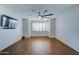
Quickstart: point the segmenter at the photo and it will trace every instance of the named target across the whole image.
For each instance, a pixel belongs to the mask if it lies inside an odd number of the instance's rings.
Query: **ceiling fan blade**
[[[31,11],[35,12],[37,11],[33,10]]]
[[[42,13],[44,14],[49,10],[46,10]]]
[[[38,12],[39,16],[41,13],[42,12]]]
[[[42,17],[47,16],[52,16],[54,14],[48,14],[46,15],[42,15]]]

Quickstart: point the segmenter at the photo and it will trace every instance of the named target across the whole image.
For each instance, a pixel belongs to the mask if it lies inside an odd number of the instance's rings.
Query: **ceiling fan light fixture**
[[[42,13],[44,14],[49,10],[46,10]]]

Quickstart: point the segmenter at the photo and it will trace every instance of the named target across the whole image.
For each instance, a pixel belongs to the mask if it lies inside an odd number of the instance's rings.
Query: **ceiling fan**
[[[34,10],[32,10],[33,12],[38,13],[37,17],[42,17],[47,18],[49,16],[55,15],[53,13],[49,14],[45,14],[49,11],[47,10],[42,11],[44,12],[37,12]]]

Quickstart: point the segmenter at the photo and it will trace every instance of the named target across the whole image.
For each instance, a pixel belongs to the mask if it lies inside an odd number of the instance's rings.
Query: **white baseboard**
[[[50,38],[55,38],[55,36],[48,36]],[[32,36],[25,36],[26,38],[30,38]],[[38,37],[39,35],[31,35],[34,36]],[[46,36],[48,35],[40,35],[42,36]]]
[[[4,47],[0,48],[0,52],[1,51],[6,48],[10,46],[19,41],[22,37],[20,37],[15,40],[8,43],[10,44],[6,44]]]
[[[25,36],[23,37],[29,38],[32,36]]]
[[[55,38],[55,36],[47,36],[50,38]]]
[[[79,50],[73,47],[73,45],[69,44],[67,41],[63,40],[64,39],[58,36],[55,36],[55,38],[62,42],[76,51],[79,52]]]

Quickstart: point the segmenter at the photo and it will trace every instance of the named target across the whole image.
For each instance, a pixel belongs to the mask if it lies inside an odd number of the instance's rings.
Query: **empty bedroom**
[[[79,25],[78,27],[79,23],[79,5],[77,4],[0,4],[0,55],[79,55]]]

